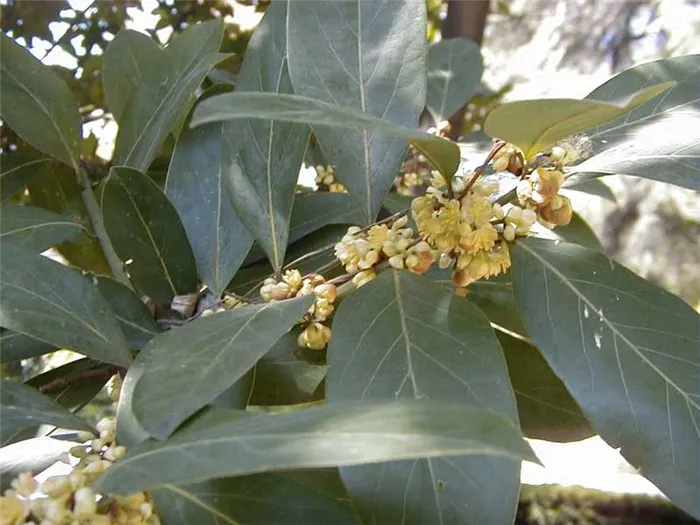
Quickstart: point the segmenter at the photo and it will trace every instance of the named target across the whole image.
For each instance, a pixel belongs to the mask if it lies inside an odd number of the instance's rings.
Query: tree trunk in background
[[[446,17],[443,23],[442,32],[443,39],[458,37],[469,38],[481,46],[490,6],[490,0],[448,0],[448,5]],[[449,119],[450,127],[449,137],[455,141],[461,135],[466,108],[466,104]]]

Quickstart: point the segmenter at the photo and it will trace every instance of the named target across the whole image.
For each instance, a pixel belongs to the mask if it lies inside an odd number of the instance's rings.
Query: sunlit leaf
[[[599,179],[593,179],[585,180],[581,182],[577,182],[577,176],[572,176],[571,178],[566,180],[564,186],[566,190],[585,193],[599,197],[617,204],[617,199],[609,186]]]
[[[559,226],[551,230],[547,230],[545,235],[539,236],[543,238],[553,238],[581,245],[594,250],[604,253],[605,249],[600,240],[590,226],[578,213],[574,212],[571,220],[569,224],[564,226]]]
[[[29,471],[36,475],[42,472],[57,462],[63,454],[67,453],[76,443],[48,437],[38,437],[16,443],[0,448],[0,490],[4,491],[11,488],[11,481],[24,472]]]
[[[577,245],[534,239],[519,240],[512,248],[514,286],[520,312],[534,343],[567,387],[597,432],[613,447],[620,447],[622,455],[686,512],[700,517],[700,404],[700,315],[677,297],[653,285],[599,253]]]

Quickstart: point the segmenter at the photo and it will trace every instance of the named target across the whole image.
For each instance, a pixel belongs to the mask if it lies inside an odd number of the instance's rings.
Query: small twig
[[[486,169],[491,161],[495,156],[506,144],[506,142],[500,140],[495,143],[487,157],[484,162],[474,173],[472,177],[468,182],[465,187],[459,195],[458,200],[460,200],[467,195],[467,193],[476,182]]]
[[[113,367],[94,369],[88,369],[71,376],[61,377],[42,385],[37,389],[41,392],[45,392],[72,385],[83,379],[106,377],[110,377],[123,369],[117,366],[111,366]]]
[[[94,6],[96,0],[94,0],[82,11],[76,10],[76,17],[63,35],[56,40],[40,59],[42,61],[58,46],[70,40],[70,37],[74,36],[74,30],[78,28],[80,24],[89,21],[86,17],[86,12]]]

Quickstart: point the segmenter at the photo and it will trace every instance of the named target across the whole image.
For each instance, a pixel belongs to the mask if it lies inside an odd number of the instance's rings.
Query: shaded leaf
[[[475,42],[466,38],[449,38],[433,44],[428,47],[427,65],[427,92],[426,107],[437,123],[447,119],[463,106],[475,92],[480,82],[483,71],[483,62],[479,45]]]
[[[30,206],[16,205],[5,203],[0,208],[0,241],[4,242],[9,240],[34,252],[42,252],[51,247],[64,241],[70,240],[85,230],[83,226],[69,217],[57,214],[41,208]]]
[[[700,55],[696,54],[655,61],[626,70],[594,90],[586,99],[607,101],[660,82],[677,81],[661,98],[647,102],[625,116],[604,124],[589,132],[589,137],[593,142],[596,155],[573,168],[572,181],[610,174],[623,174],[644,177],[700,191],[700,143],[697,139],[700,126],[700,97],[697,87],[700,82]]]
[[[185,486],[166,485],[152,492],[162,522],[172,525],[218,525],[222,523],[243,523],[253,525],[269,525],[275,523],[297,523],[306,525],[353,524],[357,522],[348,497],[336,469],[314,469],[316,470],[251,475],[246,477],[216,479]]]
[[[426,90],[426,63],[425,48],[426,8],[424,2],[350,2],[342,0],[328,0],[323,2],[288,2],[288,21],[287,25],[289,69],[295,93],[340,107],[357,117],[371,117],[409,127],[416,127],[425,104]],[[355,133],[313,122],[314,133],[328,162],[335,166],[338,180],[347,186],[351,195],[357,202],[366,224],[373,221],[403,161],[408,145],[405,136],[401,140],[384,134],[378,129],[365,128]]]
[[[696,517],[700,515],[700,436],[700,316],[679,298],[651,284],[599,253],[576,245],[527,238],[512,245],[513,275],[516,297],[523,319],[534,342],[580,406],[596,431],[613,447],[620,447],[622,455],[665,493],[677,505]]]
[[[351,400],[422,399],[454,403],[467,403],[500,415],[517,425],[516,404],[502,352],[486,317],[474,306],[439,284],[411,272],[386,271],[342,301],[335,318],[327,358],[329,369],[326,385],[327,399],[331,406],[338,402]],[[403,521],[419,523],[508,523],[513,520],[518,496],[520,463],[511,459],[489,457],[485,451],[476,458],[434,457],[430,459],[341,469],[341,476],[364,521],[372,523],[398,523]]]
[[[115,148],[114,164],[118,166],[126,166],[142,171],[148,168],[188,99],[205,77],[211,68],[225,56],[218,53],[223,33],[223,20],[210,20],[190,27],[172,39],[158,63],[148,72],[148,76],[132,93],[130,102],[123,113]]]
[[[193,321],[179,328],[165,333],[155,338],[141,351],[135,362],[143,364],[143,372],[134,389],[133,411],[140,424],[153,436],[164,439],[183,421],[233,384],[255,365],[262,355],[293,325],[297,322],[313,302],[313,298],[309,296],[303,298],[238,308]]]
[[[595,233],[590,226],[579,214],[574,212],[571,220],[569,224],[565,226],[560,226],[548,232],[554,237],[560,240],[581,245],[594,250],[604,253],[605,249]]]
[[[230,129],[232,142],[237,150],[239,169],[226,174],[225,180],[231,201],[239,217],[266,253],[276,271],[281,268],[288,242],[289,224],[297,179],[310,133],[308,126],[302,124],[254,119],[243,122],[234,122]],[[236,85],[236,92],[293,93],[288,71],[286,52],[286,33],[287,3],[279,1],[271,5],[252,35]]]
[[[484,130],[488,136],[505,140],[521,148],[527,159],[533,159],[537,153],[550,147],[556,142],[573,134],[587,130],[613,120],[666,91],[673,86],[673,82],[664,82],[621,96],[609,101],[566,99],[544,99],[516,101],[502,104],[490,112],[484,124]]]
[[[397,213],[404,210],[410,210],[411,203],[413,199],[411,197],[397,194],[395,193],[391,193],[384,199],[383,206],[391,213]]]
[[[363,113],[326,103],[315,99],[294,95],[246,92],[233,92],[212,97],[198,104],[194,112],[190,125],[194,127],[210,122],[232,119],[250,118],[287,121],[349,129],[366,129],[376,134],[383,134],[408,140],[442,173],[449,178],[457,170],[460,160],[459,148],[456,143],[421,131],[369,116]]]
[[[133,291],[113,278],[98,276],[95,283],[100,293],[109,305],[122,331],[131,347],[139,349],[143,346],[160,332],[152,313]]]
[[[110,170],[110,174],[103,187],[101,207],[105,226],[117,254],[126,264],[130,279],[140,291],[162,305],[168,305],[175,295],[194,292],[197,285],[196,265],[186,233],[175,209],[163,192],[149,177],[133,169],[116,167]]]
[[[144,362],[137,359],[129,368],[123,380],[120,396],[117,408],[117,422],[116,441],[120,444],[127,447],[140,443],[150,438],[148,432],[143,428],[134,415],[133,404],[134,399],[133,394],[136,384],[142,375],[144,370]]]
[[[595,432],[562,382],[554,373],[537,349],[526,341],[498,331],[497,335],[507,362],[508,372],[516,398],[520,424],[525,436],[532,439],[538,439],[556,442],[566,442],[582,440],[592,436]]]
[[[319,192],[298,197],[294,202],[290,224],[289,242],[292,243],[321,228],[333,224],[356,224],[361,221],[360,214],[355,202],[348,194],[341,193]]]
[[[128,364],[131,359],[128,346],[108,306],[89,280],[73,269],[9,243],[4,243],[0,255],[0,325],[62,348],[73,350],[96,359],[120,365]]]
[[[78,170],[80,159],[80,118],[76,102],[70,90],[52,69],[44,65],[28,51],[3,33],[0,37],[0,89],[2,96],[0,103],[0,114],[4,123],[28,143],[43,153],[53,157]]]
[[[232,126],[231,122],[218,122],[184,132],[179,138],[171,161],[165,186],[165,192],[181,218],[193,251],[200,278],[219,296],[231,280],[242,263],[252,244],[252,237],[234,210],[225,187],[225,180],[238,171]]]
[[[13,196],[28,185],[31,180],[45,164],[52,161],[48,158],[37,158],[14,154],[5,154],[0,157],[0,200],[4,201]]]
[[[119,123],[135,91],[141,85],[147,81],[164,57],[157,42],[145,34],[131,30],[126,30],[118,33],[105,49],[102,65],[102,84],[106,100],[115,120]]]
[[[238,412],[231,412],[231,416],[220,415],[207,427],[187,428],[163,442],[149,441],[130,448],[126,456],[107,470],[97,482],[96,490],[120,494],[160,487],[169,483],[186,483],[190,481],[291,469],[350,465],[409,458],[491,454],[517,459],[538,460],[514,424],[493,412],[471,406],[427,401],[403,401],[389,402],[360,402],[336,403],[278,415],[260,415],[242,418]]]
[[[502,274],[487,280],[482,279],[469,285],[467,299],[481,309],[487,316],[491,322],[517,334],[527,337],[527,333],[520,316],[515,298],[510,274]]]
[[[30,337],[24,334],[3,328],[0,332],[0,345],[2,362],[5,363],[13,361],[31,358],[57,350],[55,346],[39,340]]]

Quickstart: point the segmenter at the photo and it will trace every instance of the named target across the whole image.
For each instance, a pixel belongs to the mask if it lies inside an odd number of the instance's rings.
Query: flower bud
[[[551,148],[550,159],[556,163],[560,163],[564,158],[566,154],[566,152],[563,147],[557,146],[555,146]]]
[[[320,284],[313,289],[314,294],[321,298],[326,300],[331,303],[335,301],[337,294],[337,290],[335,285],[330,283],[324,283]]]
[[[516,231],[512,224],[509,224],[505,226],[503,234],[504,239],[509,242],[513,242],[515,238]]]
[[[376,273],[373,269],[369,269],[360,272],[355,275],[352,280],[353,284],[358,288],[362,286],[368,282],[376,277]]]
[[[451,257],[447,254],[441,254],[440,259],[439,257],[438,265],[440,269],[446,269],[450,267],[452,265],[453,261],[452,257]]]
[[[404,257],[401,255],[397,255],[390,257],[388,261],[390,266],[393,268],[398,269],[400,270],[404,268]]]
[[[37,487],[37,483],[34,479],[32,474],[29,470],[18,475],[11,483],[12,488],[20,495],[25,497],[29,497],[33,494]]]
[[[474,281],[474,280],[466,269],[461,270],[457,270],[453,271],[452,276],[453,281],[456,286],[461,288],[466,286]]]
[[[404,227],[408,224],[408,219],[407,215],[404,215],[395,220],[391,227],[393,230],[397,230]]]
[[[81,519],[91,518],[97,511],[96,494],[88,487],[82,487],[75,491],[73,496],[74,502],[73,512],[76,518]]]
[[[54,476],[50,477],[43,482],[41,486],[41,491],[48,496],[54,498],[70,493],[72,489],[69,476],[59,475],[61,476]]]
[[[570,200],[566,197],[558,195],[559,199],[554,199],[548,204],[550,205],[544,207],[539,210],[540,218],[549,223],[559,226],[566,226],[571,220],[573,213]],[[552,209],[551,204],[557,205],[556,209]]]

